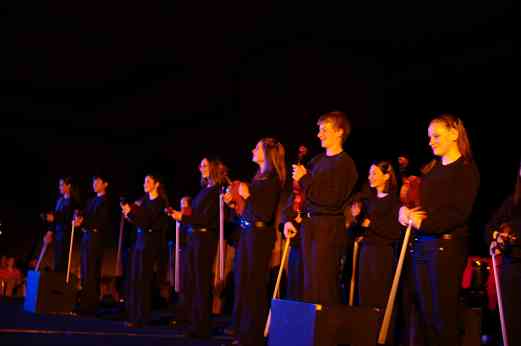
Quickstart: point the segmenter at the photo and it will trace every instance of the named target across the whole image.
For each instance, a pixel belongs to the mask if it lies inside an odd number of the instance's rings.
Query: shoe
[[[190,333],[189,331],[187,335],[189,338],[198,339],[208,339],[212,336],[208,333],[200,333],[192,331]]]
[[[144,327],[144,324],[140,322],[128,322],[128,321],[124,323],[127,328],[140,328]]]
[[[223,334],[227,336],[235,336],[236,334],[236,332],[234,328],[230,327],[226,328],[223,329]]]

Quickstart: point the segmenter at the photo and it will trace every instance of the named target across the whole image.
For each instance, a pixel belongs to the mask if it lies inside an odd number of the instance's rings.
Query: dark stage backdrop
[[[173,205],[182,195],[195,193],[198,188],[197,164],[204,155],[218,155],[230,166],[232,178],[249,179],[255,171],[250,152],[259,138],[274,135],[285,144],[290,162],[300,142],[310,145],[315,153],[320,151],[316,137],[316,120],[319,114],[334,109],[344,110],[352,118],[354,131],[345,148],[355,159],[363,180],[372,159],[395,158],[399,151],[408,151],[417,165],[430,160],[427,136],[428,120],[437,112],[452,112],[465,119],[482,177],[482,185],[473,220],[473,252],[483,251],[482,224],[512,189],[520,157],[516,119],[520,110],[518,102],[519,48],[513,39],[519,15],[515,2],[430,4],[408,3],[328,5],[269,1],[254,5],[238,1],[204,4],[191,1],[161,2],[153,1],[137,6],[94,1],[83,5],[61,1],[49,3],[4,5],[0,29],[4,35],[0,68],[0,127],[1,179],[0,218],[3,222],[0,253],[26,251],[42,233],[38,212],[54,207],[58,176],[72,175],[80,182],[83,199],[89,196],[89,177],[100,170],[110,175],[112,195],[139,197],[144,173],[151,171],[163,174]]]

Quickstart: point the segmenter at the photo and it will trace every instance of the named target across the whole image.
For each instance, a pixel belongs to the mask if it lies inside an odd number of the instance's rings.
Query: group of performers
[[[347,226],[358,229],[355,241],[360,250],[357,268],[357,302],[361,306],[385,309],[396,267],[398,249],[403,241],[403,231],[409,225],[413,230],[400,287],[403,307],[394,310],[405,312],[402,329],[414,331],[414,341],[402,334],[399,343],[415,345],[458,345],[460,341],[460,284],[467,254],[469,220],[479,187],[479,173],[472,156],[468,137],[462,121],[454,116],[446,114],[433,118],[428,127],[429,144],[435,157],[423,170],[420,177],[405,177],[405,169],[396,174],[391,161],[373,162],[368,173],[368,193],[355,193],[358,174],[354,161],[342,148],[351,131],[351,126],[344,112],[329,112],[318,118],[318,137],[324,152],[306,162],[295,162],[288,178],[284,146],[275,138],[261,138],[253,148],[251,159],[259,168],[249,182],[230,182],[226,166],[218,160],[205,158],[200,162],[201,190],[193,199],[185,198],[183,207],[176,210],[169,205],[161,180],[155,175],[147,175],[144,180],[144,198],[132,203],[121,202],[121,212],[127,222],[136,226],[128,263],[126,300],[129,326],[141,326],[150,321],[153,274],[155,266],[166,253],[164,245],[170,220],[180,224],[187,238],[183,251],[182,266],[183,301],[189,312],[190,336],[203,338],[211,336],[211,294],[213,266],[218,247],[220,222],[223,215],[237,225],[240,235],[235,256],[233,319],[229,333],[235,337],[236,345],[263,345],[265,341],[263,333],[269,309],[267,286],[272,252],[279,229],[291,244],[289,256],[287,298],[326,305],[340,304],[339,264],[347,246],[346,211],[351,222]],[[112,232],[109,219],[111,211],[107,199],[108,178],[96,175],[91,182],[95,195],[79,213],[70,178],[60,179],[60,197],[53,212],[46,217],[55,226],[44,236],[47,243],[54,242],[54,271],[64,271],[66,261],[67,237],[72,225],[81,230],[81,311],[92,312],[99,302],[103,233]],[[486,227],[494,252],[503,254],[500,276],[505,310],[504,317],[510,345],[521,341],[521,321],[515,317],[521,306],[521,255],[518,239],[521,223],[521,166],[515,190]],[[289,194],[288,201],[280,201]]]

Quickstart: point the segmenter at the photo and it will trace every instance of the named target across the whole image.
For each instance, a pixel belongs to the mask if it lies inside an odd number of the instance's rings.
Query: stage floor
[[[175,319],[173,315],[167,312],[154,311],[154,325],[141,328],[125,328],[123,321],[118,319],[113,315],[102,318],[56,315],[38,315],[23,311],[23,299],[14,299],[2,298],[0,302],[0,346],[15,345],[159,345],[223,346],[231,344],[232,338],[216,334],[211,339],[203,340],[189,338],[185,336],[187,325],[179,325],[174,328],[169,326],[169,321]],[[228,318],[214,318],[215,329],[219,330],[227,324]]]

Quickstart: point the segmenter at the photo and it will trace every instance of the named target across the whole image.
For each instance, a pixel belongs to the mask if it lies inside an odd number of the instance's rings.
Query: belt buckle
[[[240,227],[244,230],[249,230],[247,229],[251,228],[251,223],[244,218],[241,217],[239,221]]]

